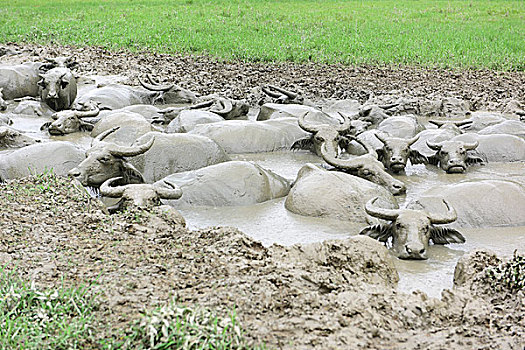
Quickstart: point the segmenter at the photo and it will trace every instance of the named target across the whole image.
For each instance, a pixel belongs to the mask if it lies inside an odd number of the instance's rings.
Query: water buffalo
[[[40,140],[37,140],[25,135],[22,133],[6,126],[0,126],[0,149],[11,148],[20,148],[40,142]]]
[[[72,143],[60,141],[44,142],[31,145],[15,150],[11,153],[7,154],[0,154],[0,181],[4,181],[41,173],[45,171],[52,171],[57,175],[66,176],[70,170],[79,164],[84,158],[84,151]]]
[[[68,172],[69,176],[77,180],[84,186],[88,186],[98,188],[105,180],[115,177],[122,177],[122,184],[139,183],[144,183],[143,175],[123,157],[132,157],[143,153],[150,149],[154,141],[154,136],[146,143],[129,147],[118,145],[103,141],[108,135],[118,130],[118,126],[97,136],[94,140],[93,146],[86,152],[86,158],[76,167]]]
[[[457,218],[456,212],[447,202],[443,200],[447,208],[446,214],[442,215],[432,214],[424,210],[402,209],[387,209],[374,206],[377,197],[368,201],[365,206],[366,212],[372,216],[381,219],[391,221],[391,224],[382,224],[370,226],[363,229],[359,234],[364,235],[377,239],[382,242],[387,242],[390,237],[392,237],[392,249],[397,256],[402,259],[427,259],[427,252],[430,239],[435,244],[464,243],[465,239],[462,234],[453,229],[440,227],[436,227],[433,225],[444,224],[454,222]]]
[[[0,111],[5,111],[7,108],[7,104],[5,100],[4,99],[3,92],[3,88],[0,88]]]
[[[478,134],[482,135],[501,134],[514,135],[525,139],[525,125],[522,121],[514,120],[506,120],[504,122],[492,125],[485,128],[479,131]]]
[[[220,122],[196,125],[194,129],[189,132],[189,134],[196,134],[208,137],[213,140],[218,144],[228,153],[248,153],[271,152],[283,149],[289,149],[294,142],[308,134],[298,126],[296,118],[280,118],[263,121],[239,120],[226,120]]]
[[[153,100],[153,104],[176,104],[195,103],[197,99],[197,95],[193,92],[189,90],[180,87],[174,84],[170,84],[162,85],[158,83],[148,74],[146,77],[149,82],[150,83],[146,82],[139,78],[140,83],[145,89],[159,93]]]
[[[365,225],[373,223],[377,223],[376,219],[368,217],[364,210],[364,205],[369,199],[380,196],[382,205],[392,208],[398,208],[395,198],[387,189],[374,183],[349,174],[337,171],[328,171],[314,164],[306,164],[299,171],[285,202],[285,207],[288,211],[305,216],[337,219],[347,221],[356,225],[356,231],[359,225]]]
[[[427,146],[436,152],[433,156],[428,157],[429,163],[436,165],[440,164],[440,167],[448,173],[464,173],[468,165],[479,163],[483,163],[483,159],[479,156],[470,152],[475,149],[479,144],[479,142],[470,143],[461,141],[445,141],[437,143],[426,141]]]
[[[393,194],[398,195],[407,191],[404,183],[394,178],[386,172],[383,164],[378,159],[378,155],[371,147],[366,144],[361,144],[368,152],[367,154],[351,157],[353,158],[345,159],[337,158],[337,153],[327,145],[329,144],[325,142],[321,148],[321,154],[324,160],[329,164],[343,171],[362,178],[385,187]]]
[[[122,198],[113,209],[123,210],[130,207],[149,208],[162,205],[161,199],[167,199],[174,200],[179,199],[182,195],[182,190],[176,186],[169,183],[164,183],[165,186],[161,186],[153,184],[130,184],[118,186],[111,186],[117,182],[124,182],[123,177],[117,177],[106,180],[100,187],[100,195],[113,198]]]
[[[115,110],[138,104],[152,104],[155,99],[159,96],[159,92],[153,92],[142,89],[120,84],[112,84],[98,88],[95,88],[79,94],[73,104],[72,109],[81,110],[89,110],[93,109],[93,106],[97,106],[102,110]]]
[[[54,135],[63,135],[80,131],[91,131],[93,128],[93,124],[89,122],[83,121],[82,118],[95,117],[100,113],[98,108],[92,111],[88,111],[64,110],[53,114],[52,117],[55,120],[52,122],[48,122],[42,125],[41,130],[48,130],[49,134]]]
[[[210,206],[215,207],[252,205],[287,195],[290,189],[289,181],[253,162],[239,161],[228,161],[195,170],[171,174],[155,184],[163,187],[169,184],[180,187],[184,194],[181,198],[167,203],[177,208],[197,206]]]
[[[473,133],[467,133],[453,137],[452,141],[461,141],[471,143],[479,142],[479,146],[476,148],[476,152],[481,153],[487,162],[506,162],[525,161],[525,139],[519,137],[514,135],[502,134],[497,134],[481,135]]]
[[[194,129],[198,125],[224,121],[225,119],[214,113],[208,111],[194,110],[184,110],[174,119],[167,126],[165,131],[168,133],[184,133],[189,132]]]
[[[306,149],[311,151],[320,156],[321,154],[321,147],[324,143],[328,143],[329,149],[337,150],[340,142],[342,141],[343,135],[350,131],[351,123],[350,119],[342,113],[338,113],[343,119],[343,123],[339,125],[321,124],[316,124],[308,123],[305,119],[309,112],[307,112],[298,118],[298,125],[304,130],[312,134],[308,137],[295,141],[291,147],[293,149]]]
[[[48,105],[40,101],[30,98],[32,99],[22,99],[13,111],[13,114],[22,114],[27,116],[42,117],[50,117],[56,112],[51,109]]]
[[[415,116],[411,115],[404,115],[402,116],[398,116],[390,117],[384,120],[378,125],[377,129],[390,135],[393,137],[404,138],[411,138],[418,134],[419,132],[424,130],[424,128],[417,120]]]
[[[0,65],[0,86],[3,90],[3,98],[7,100],[29,96],[35,97],[39,96],[39,90],[38,81],[40,80],[39,73],[42,63],[32,62],[18,65]]]
[[[399,173],[405,169],[408,159],[410,159],[412,164],[421,163],[425,163],[426,158],[417,152],[410,149],[410,146],[418,140],[419,134],[410,139],[406,139],[380,135],[379,133],[375,133],[374,136],[383,143],[383,147],[377,150],[378,156],[378,160],[382,162],[386,169],[388,169],[395,173]]]
[[[56,67],[43,74],[40,74],[41,80],[37,83],[40,87],[40,94],[41,100],[54,110],[57,111],[61,111],[70,108],[74,101],[77,95],[77,85],[75,77],[69,68],[63,67]]]

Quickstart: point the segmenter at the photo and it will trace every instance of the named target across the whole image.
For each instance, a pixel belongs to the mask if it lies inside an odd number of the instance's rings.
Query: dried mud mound
[[[268,348],[303,349],[311,348],[468,349],[522,349],[525,332],[525,301],[523,289],[509,289],[485,272],[487,267],[499,265],[499,258],[484,252],[476,252],[464,257],[459,265],[456,278],[458,287],[451,291],[445,291],[441,300],[429,298],[423,293],[404,294],[396,292],[397,274],[388,252],[380,243],[365,237],[288,247],[274,246],[267,248],[233,228],[219,227],[190,232],[180,224],[179,218],[157,208],[150,212],[135,210],[109,216],[101,204],[70,184],[69,180],[51,175],[41,175],[0,184],[0,263],[43,286],[72,285],[97,281],[95,287],[100,294],[101,304],[97,313],[99,321],[98,336],[102,338],[138,318],[143,310],[163,305],[173,296],[182,304],[206,306],[225,314],[234,308],[249,341],[255,344],[265,343]]]
[[[260,91],[260,87],[269,84],[276,84],[289,89],[303,92],[305,96],[314,100],[324,98],[347,99],[356,99],[364,103],[370,96],[394,93],[414,97],[435,98],[455,97],[466,101],[475,109],[502,108],[509,99],[525,102],[525,72],[500,72],[489,70],[459,70],[401,66],[349,66],[338,64],[292,63],[287,62],[279,63],[232,61],[226,61],[206,56],[187,56],[172,54],[159,54],[148,52],[135,53],[124,50],[114,52],[98,47],[90,47],[80,48],[54,45],[46,46],[27,44],[9,44],[4,48],[5,54],[2,59],[6,64],[10,60],[7,51],[22,53],[26,61],[42,61],[45,57],[74,56],[80,65],[77,70],[82,75],[96,74],[107,75],[121,74],[132,78],[131,83],[138,85],[138,77],[150,73],[154,74],[164,81],[174,82],[183,87],[204,95],[216,93],[234,99],[247,99],[252,103],[262,103]]]

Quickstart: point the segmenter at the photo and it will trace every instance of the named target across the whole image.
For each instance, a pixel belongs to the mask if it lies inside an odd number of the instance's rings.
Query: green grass
[[[69,288],[61,287],[53,289],[41,290],[21,279],[13,273],[2,269],[0,273],[0,349],[77,349],[84,348],[92,341],[91,326],[93,319],[93,311],[96,305],[92,296],[89,292],[89,288]]]
[[[206,54],[227,59],[241,59],[255,61],[311,61],[327,63],[341,62],[348,64],[401,64],[464,68],[468,67],[519,70],[525,70],[525,1],[477,0],[424,1],[410,0],[281,0],[93,0],[89,1],[73,0],[0,0],[0,41],[70,44],[79,46],[98,45],[112,49],[123,48],[171,53],[176,52]]]
[[[214,312],[206,308],[200,307],[191,308],[172,302],[163,307],[149,312],[128,331],[122,342],[117,345],[118,348],[131,349],[214,349],[218,350],[225,349],[252,349],[253,347],[248,346],[243,336],[242,331],[237,323],[235,312],[228,317],[220,317]]]

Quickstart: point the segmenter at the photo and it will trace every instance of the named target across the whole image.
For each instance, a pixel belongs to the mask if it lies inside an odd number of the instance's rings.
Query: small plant
[[[487,271],[487,277],[489,278],[492,288],[496,291],[500,291],[507,290],[513,293],[515,293],[525,288],[525,256],[519,255],[514,251],[513,257],[508,261],[494,268],[489,268]]]
[[[42,290],[38,288],[32,283],[28,283],[19,278],[15,273],[0,269],[0,349],[73,349],[82,348],[84,344],[91,342],[91,324],[93,320],[92,314],[96,306],[88,287],[70,288],[61,287],[52,289]]]
[[[173,302],[168,305],[147,314],[132,327],[119,348],[132,349],[244,349],[248,348],[242,334],[241,329],[237,323],[235,313],[231,313],[230,317],[220,317],[210,310],[202,307],[190,308]]]

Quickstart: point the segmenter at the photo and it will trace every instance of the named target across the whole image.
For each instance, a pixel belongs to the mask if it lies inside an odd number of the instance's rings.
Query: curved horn
[[[262,87],[262,91],[269,96],[273,98],[277,98],[281,96],[281,95],[277,93],[272,91],[265,87]]]
[[[338,168],[352,170],[356,169],[360,167],[360,165],[355,163],[354,159],[347,159],[345,160],[337,158],[335,153],[333,152],[329,152],[327,149],[327,142],[323,143],[320,150],[322,158],[329,164],[333,166]]]
[[[379,133],[374,133],[374,136],[380,141],[384,144],[386,144],[386,139],[378,134]]]
[[[458,127],[464,126],[470,124],[474,123],[473,122],[473,120],[463,120],[461,121],[454,121],[453,123]]]
[[[155,141],[155,137],[152,137],[149,141],[143,144],[129,147],[112,144],[110,145],[108,150],[113,156],[120,157],[129,157],[138,155],[144,153],[149,150]]]
[[[442,145],[441,143],[434,143],[432,142],[427,140],[426,143],[426,144],[429,148],[433,150],[438,151],[441,149]]]
[[[164,92],[169,90],[175,86],[175,84],[167,85],[155,85],[144,82],[140,77],[138,79],[140,84],[145,88],[152,91],[164,91]]]
[[[454,208],[444,199],[443,198],[443,203],[446,205],[447,209],[447,213],[443,214],[445,215],[428,214],[428,216],[432,224],[445,224],[453,222],[458,219],[457,218],[457,214]]]
[[[410,146],[416,142],[417,142],[420,137],[420,134],[419,134],[415,136],[407,141],[408,142],[408,146]]]
[[[121,197],[125,190],[127,186],[128,185],[122,186],[118,186],[112,187],[111,184],[116,181],[121,180],[124,178],[122,177],[115,177],[107,180],[100,186],[100,194],[104,196],[115,198]]]
[[[337,113],[343,118],[343,123],[336,127],[336,130],[341,133],[342,133],[349,130],[351,126],[351,121],[349,117],[340,112]]]
[[[292,99],[293,99],[297,98],[298,94],[273,85],[269,85],[270,88],[275,90],[287,96]]]
[[[95,142],[99,142],[102,141],[110,134],[114,132],[120,128],[120,126],[117,126],[103,132],[95,137],[93,141]]]
[[[164,181],[164,185],[165,184],[172,188],[168,188],[159,186],[155,186],[155,190],[161,199],[179,199],[182,195],[183,194],[181,189],[177,186],[168,182]]]
[[[472,150],[478,147],[479,143],[480,142],[476,141],[473,143],[464,143],[464,148],[467,150]]]
[[[396,220],[399,215],[402,211],[399,209],[389,209],[381,208],[374,206],[374,202],[379,198],[375,197],[371,199],[365,204],[365,211],[370,215],[380,219],[392,221]]]
[[[305,117],[311,112],[307,112],[302,115],[298,117],[298,123],[299,125],[302,129],[311,133],[315,133],[319,131],[318,127],[317,129],[313,124],[309,124],[305,121]]]
[[[398,103],[390,103],[392,104],[378,105],[379,108],[386,110],[396,107],[400,104]]]
[[[210,107],[212,106],[214,101],[213,100],[210,100],[202,102],[189,106],[188,108],[191,109],[198,109]]]
[[[95,109],[88,111],[74,111],[75,115],[79,118],[90,117],[94,117],[98,115],[100,111],[100,110],[97,105],[97,107]]]
[[[220,99],[219,102],[220,106],[221,104],[223,108],[222,109],[218,109],[214,108],[210,109],[210,112],[213,112],[220,115],[230,113],[233,109],[233,105],[231,101],[227,99]]]
[[[446,122],[444,121],[432,120],[427,121],[431,124],[432,124],[438,127],[439,128],[443,126]]]

